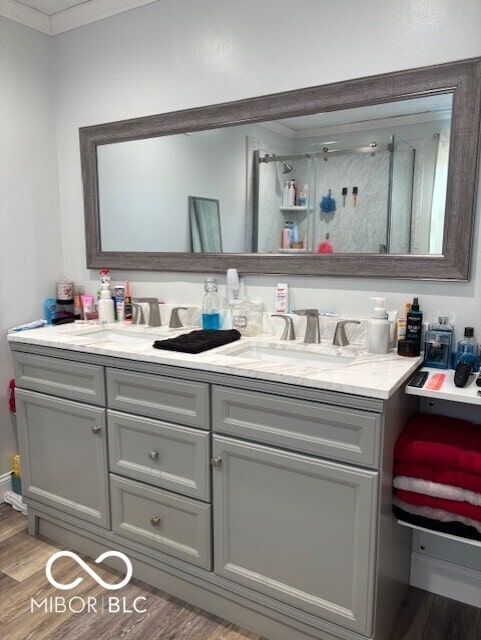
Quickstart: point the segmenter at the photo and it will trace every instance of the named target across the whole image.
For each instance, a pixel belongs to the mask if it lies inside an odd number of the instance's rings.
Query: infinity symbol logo
[[[83,578],[79,577],[69,584],[63,584],[58,582],[53,578],[51,570],[53,564],[59,557],[70,557],[78,564],[102,587],[109,590],[116,590],[120,589],[127,584],[132,576],[132,565],[130,560],[125,554],[114,550],[104,552],[95,559],[95,563],[98,564],[108,557],[118,557],[125,563],[127,570],[125,578],[120,583],[111,584],[106,582],[90,567],[76,554],[70,551],[60,551],[53,554],[46,563],[46,576],[51,585],[61,590],[69,590],[74,588],[82,582]]]

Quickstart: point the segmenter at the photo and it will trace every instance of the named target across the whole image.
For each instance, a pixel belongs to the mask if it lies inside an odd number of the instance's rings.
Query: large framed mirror
[[[241,273],[452,280],[469,280],[480,136],[481,100],[481,58],[369,77],[221,104],[81,128],[79,132],[84,195],[87,267],[213,273],[235,266]],[[206,202],[219,201],[219,237],[206,253],[192,250],[189,197],[193,192]]]

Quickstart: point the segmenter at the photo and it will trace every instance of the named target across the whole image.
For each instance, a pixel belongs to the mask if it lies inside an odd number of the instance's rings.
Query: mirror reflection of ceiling
[[[329,239],[336,253],[442,254],[451,119],[452,93],[444,93],[432,96],[266,122],[97,146],[99,210],[102,251],[124,251],[189,252],[191,248],[188,205],[189,196],[219,200],[223,252],[228,253],[283,253],[294,250],[316,254],[324,240]],[[309,194],[309,206],[303,211],[281,208],[286,181],[296,179],[297,191],[306,188]],[[330,189],[336,201],[335,212],[327,213],[318,206]],[[294,229],[289,247],[283,246],[283,232],[287,224]],[[326,148],[340,155],[327,158],[320,155],[307,160],[306,154],[317,154]],[[276,156],[279,161],[258,164],[254,159],[256,151],[261,157]],[[289,175],[284,174],[283,155],[294,168]],[[371,153],[356,152],[374,142],[378,145]],[[353,198],[353,187],[357,189],[356,204]],[[347,189],[347,199],[340,195]]]
[[[415,116],[419,122],[450,118],[452,103],[452,93],[446,93],[432,96],[366,106],[357,108],[347,109],[277,120],[276,124],[283,125],[292,130],[293,134],[301,138],[306,130],[343,125],[365,124],[367,120],[370,126],[387,118],[391,119],[400,116]]]

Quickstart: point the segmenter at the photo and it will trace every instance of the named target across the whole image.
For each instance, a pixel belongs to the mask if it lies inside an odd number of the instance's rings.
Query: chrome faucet
[[[304,343],[320,343],[321,339],[320,335],[319,318],[319,313],[317,309],[302,309],[298,310],[295,310],[292,312],[298,315],[306,316],[306,330],[304,338]]]
[[[159,302],[157,298],[150,298],[137,298],[133,299],[132,304],[134,311],[138,306],[142,312],[139,314],[134,314],[133,324],[145,324],[145,319],[141,303],[149,303],[149,316],[148,325],[152,327],[156,327],[161,326],[161,320],[159,308]],[[136,316],[140,316],[140,319],[136,320]]]
[[[170,329],[171,328],[179,328],[183,327],[182,321],[180,320],[179,315],[179,310],[187,310],[187,307],[174,307],[171,312],[169,324]]]
[[[132,302],[132,324],[145,324],[145,321],[144,312],[141,304],[139,303]]]
[[[334,335],[333,341],[333,345],[338,346],[345,346],[350,344],[345,332],[345,325],[351,323],[356,324],[360,324],[360,321],[356,320],[345,320],[337,322]]]
[[[277,317],[281,318],[285,320],[285,324],[283,332],[281,336],[280,335],[280,340],[295,340],[296,338],[295,331],[292,318],[290,316],[283,314],[271,314],[271,317]]]

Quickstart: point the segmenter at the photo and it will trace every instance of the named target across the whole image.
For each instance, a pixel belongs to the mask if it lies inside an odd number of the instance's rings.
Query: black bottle
[[[420,355],[421,349],[422,323],[423,314],[420,310],[418,298],[414,298],[410,310],[407,314],[406,329],[406,336],[404,340],[398,342],[398,354],[405,356],[415,357]]]

